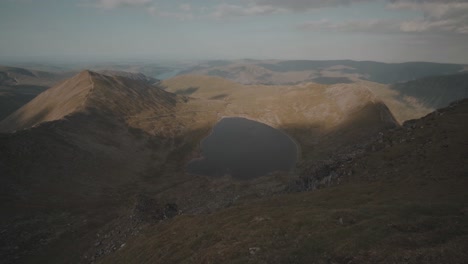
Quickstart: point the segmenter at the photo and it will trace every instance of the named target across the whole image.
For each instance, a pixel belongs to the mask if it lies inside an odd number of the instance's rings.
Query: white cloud
[[[180,12],[178,11],[172,12],[158,9],[156,6],[152,6],[147,9],[149,13],[153,16],[157,16],[158,17],[174,19],[186,21],[184,20],[191,20],[195,18],[195,16],[191,11],[191,9],[189,10],[180,7],[181,11]]]
[[[226,4],[222,4],[215,7],[214,11],[212,12],[212,16],[218,18],[228,17],[245,16],[267,15],[272,14],[276,14],[281,13],[287,11],[284,9],[279,7],[275,7],[270,5],[261,5],[251,4],[246,6],[238,5]]]
[[[468,0],[441,0],[437,1],[433,0],[393,0],[387,7],[393,10],[402,10],[406,9],[423,12],[422,18],[402,22],[400,29],[404,32],[422,32],[447,33],[468,34]]]
[[[452,34],[468,34],[468,0],[395,0],[388,0],[387,9],[396,11],[405,10],[411,10],[420,12],[421,16],[414,19],[404,20],[357,20],[340,22],[325,20],[315,21],[311,21],[298,25],[298,29],[305,30],[316,31],[349,32],[389,33],[396,33],[394,32],[407,33]]]
[[[126,6],[145,6],[151,3],[153,1],[151,0],[98,0],[96,4],[97,7],[109,9]]]
[[[186,4],[181,4],[179,5],[179,9],[183,11],[188,12],[192,11],[192,8],[190,4],[184,3]]]
[[[404,10],[412,10],[421,14],[413,19],[408,19],[400,21],[392,20],[357,20],[341,22],[323,20],[319,21],[309,21],[298,26],[301,30],[351,32],[368,32],[377,33],[399,32],[412,33],[437,33],[468,34],[468,0],[382,0],[387,2],[387,10],[397,12]],[[109,9],[126,6],[138,6],[143,7],[153,16],[183,20],[190,20],[196,18],[218,18],[271,15],[291,12],[306,12],[311,10],[329,7],[346,6],[360,3],[371,2],[372,0],[255,0],[224,0],[222,4],[195,8],[189,3],[180,1],[178,5],[174,10],[160,9],[159,4],[164,0],[87,0],[92,1],[99,7]]]
[[[337,22],[332,21],[328,20],[321,20],[317,21],[311,21],[298,25],[298,28],[302,30],[316,31],[339,32],[360,32],[379,33],[383,33],[398,32],[400,27],[399,21],[393,20],[352,20]]]
[[[269,5],[277,8],[281,8],[296,11],[304,11],[312,9],[316,9],[320,8],[329,7],[344,6],[362,2],[369,2],[372,0],[312,0],[314,1],[308,0],[287,0],[289,1],[281,0],[258,0],[254,2],[258,5]]]

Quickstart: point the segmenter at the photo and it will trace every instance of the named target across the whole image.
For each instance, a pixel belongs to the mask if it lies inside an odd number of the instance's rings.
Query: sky
[[[166,60],[242,59],[303,59],[318,60],[339,59],[368,60],[389,62],[422,61],[468,63],[468,0],[249,0],[39,0],[0,0],[0,60],[31,60],[50,59],[74,61],[87,60],[108,60],[131,59]]]

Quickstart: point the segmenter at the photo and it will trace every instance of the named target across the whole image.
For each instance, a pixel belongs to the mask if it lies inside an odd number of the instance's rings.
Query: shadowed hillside
[[[160,81],[160,80],[150,77],[147,76],[141,73],[128,72],[124,71],[108,70],[103,70],[98,72],[104,75],[115,76],[126,77],[124,78],[145,82],[151,85],[157,85]]]

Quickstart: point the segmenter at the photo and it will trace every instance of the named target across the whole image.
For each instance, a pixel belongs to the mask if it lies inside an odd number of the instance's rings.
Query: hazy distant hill
[[[468,73],[459,73],[461,74],[456,74],[440,76],[430,77],[404,83],[392,85],[390,88],[399,92],[402,99],[409,97],[417,98],[419,102],[420,102],[426,106],[435,109],[448,106],[451,102],[465,98],[468,98]]]
[[[145,82],[146,83],[150,85],[157,85],[161,81],[155,78],[149,77],[141,73],[129,72],[124,71],[106,70],[102,70],[97,72],[105,75],[114,76],[124,77],[128,79]]]
[[[464,69],[464,65],[419,62],[399,63],[384,63],[368,61],[353,61],[349,60],[321,61],[296,60],[292,61],[264,61],[243,60],[239,61],[218,61],[203,63],[195,67],[185,70],[179,74],[191,74],[217,76],[225,78],[244,84],[292,84],[304,82],[313,82],[326,84],[341,83],[348,83],[357,78],[385,84],[390,84],[408,81],[435,75],[453,74],[459,72]]]
[[[160,76],[169,76],[171,77],[180,72],[182,69],[193,66],[193,63],[188,62],[158,63],[134,62],[130,62],[126,63],[122,62],[123,63],[104,63],[93,65],[89,65],[85,66],[81,65],[80,68],[84,67],[92,70],[98,72],[106,71],[123,72],[133,73],[137,74],[140,73],[150,78],[160,79]]]

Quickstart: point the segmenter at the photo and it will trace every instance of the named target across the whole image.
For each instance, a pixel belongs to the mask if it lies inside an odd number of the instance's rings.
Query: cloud
[[[409,33],[468,34],[468,0],[381,0],[387,3],[386,8],[389,12],[399,12],[403,10],[411,10],[415,12],[415,18],[398,21],[394,20],[355,20],[342,22],[325,20],[317,21],[309,21],[297,26],[300,30],[322,31],[387,33],[392,32]],[[307,12],[313,10],[371,2],[372,0],[255,0],[225,0],[220,4],[195,8],[190,4],[182,1],[173,9],[161,9],[159,3],[165,2],[161,0],[86,0],[94,1],[95,5],[101,8],[110,9],[119,7],[132,6],[143,7],[153,16],[183,20],[189,20],[197,18],[214,18],[219,19],[233,17],[260,16],[289,13]]]
[[[338,22],[327,20],[320,20],[318,21],[312,21],[306,22],[297,26],[298,29],[308,31],[315,31],[338,32],[356,32],[379,33],[392,33],[400,31],[400,22],[395,20],[351,20]]]
[[[151,4],[152,0],[99,0],[96,2],[96,6],[101,8],[110,9],[119,7],[130,6],[146,6],[150,4]]]
[[[379,33],[417,33],[421,34],[425,33],[430,34],[468,34],[468,0],[388,0],[387,9],[392,11],[411,10],[422,13],[420,16],[413,19],[401,20],[363,20],[341,21],[339,22],[326,20],[314,21],[308,21],[297,26],[300,30],[337,32],[356,32]]]
[[[403,9],[418,11],[424,13],[422,18],[402,22],[401,29],[404,32],[424,32],[445,33],[468,34],[468,0],[441,0],[437,1],[433,0],[394,0],[386,7],[393,10],[405,10]]]
[[[286,11],[284,8],[274,7],[270,5],[261,5],[251,4],[246,6],[227,4],[222,4],[215,7],[214,11],[212,12],[212,16],[218,18],[228,17],[245,16],[268,15],[281,13]]]
[[[273,7],[296,11],[303,11],[328,7],[346,6],[349,5],[364,2],[371,2],[371,0],[313,0],[315,1],[307,0],[290,0],[286,1],[282,0],[259,0],[254,2],[258,5],[269,5]]]
[[[286,1],[282,0],[259,0],[255,1],[239,0],[234,4],[229,2],[221,4],[215,7],[212,13],[213,17],[219,18],[226,17],[234,17],[266,15],[277,14],[291,12],[303,12],[328,7],[346,6],[357,3],[365,2],[369,2],[372,0],[313,0],[315,1],[307,0],[290,0]]]
[[[190,12],[192,9],[191,5],[186,3],[185,4],[181,4],[179,5],[179,9],[186,12]]]
[[[152,16],[155,16],[165,18],[175,19],[184,21],[187,20],[191,20],[195,18],[195,16],[192,12],[192,9],[190,5],[183,5],[179,6],[180,11],[168,11],[160,9],[155,6],[148,7],[147,10]]]

